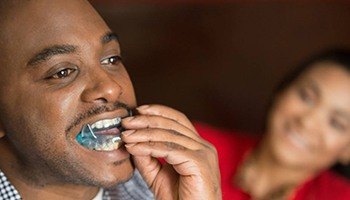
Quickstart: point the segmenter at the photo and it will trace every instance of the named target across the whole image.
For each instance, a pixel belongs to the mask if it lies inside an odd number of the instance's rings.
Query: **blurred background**
[[[274,87],[283,76],[287,72],[305,58],[323,49],[333,47],[350,47],[350,3],[345,1],[263,1],[253,0],[247,1],[217,0],[96,0],[90,0],[110,26],[120,37],[123,59],[133,81],[139,104],[152,103],[164,104],[175,108],[185,113],[190,119],[204,122],[220,127],[254,133],[261,133],[263,125],[263,118],[269,98]]]

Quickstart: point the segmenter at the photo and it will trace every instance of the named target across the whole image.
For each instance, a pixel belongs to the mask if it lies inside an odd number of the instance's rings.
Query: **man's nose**
[[[116,77],[111,74],[110,74],[105,70],[101,68],[89,72],[88,76],[90,77],[86,87],[83,92],[81,96],[81,97],[84,102],[95,103],[95,102],[100,103],[112,103],[117,102],[121,95],[123,91],[123,90],[121,86],[116,79]]]

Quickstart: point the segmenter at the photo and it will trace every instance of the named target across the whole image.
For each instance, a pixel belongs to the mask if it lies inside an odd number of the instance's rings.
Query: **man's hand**
[[[126,148],[129,153],[133,155],[133,159],[136,167],[140,172],[146,182],[154,193],[156,198],[160,200],[175,200],[179,199],[188,200],[212,200],[221,199],[220,176],[216,149],[209,143],[201,138],[185,115],[171,108],[159,105],[147,105],[136,108],[141,115],[125,118],[122,123],[128,131],[123,132],[122,139],[126,144]]]

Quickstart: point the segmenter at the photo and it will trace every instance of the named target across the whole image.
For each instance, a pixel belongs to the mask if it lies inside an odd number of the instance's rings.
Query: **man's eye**
[[[67,77],[72,73],[76,70],[75,69],[68,68],[61,70],[50,77],[56,79],[61,79]]]
[[[115,65],[120,63],[122,59],[121,58],[120,56],[113,56],[111,57],[106,58],[102,60],[101,59],[101,64],[104,65]]]

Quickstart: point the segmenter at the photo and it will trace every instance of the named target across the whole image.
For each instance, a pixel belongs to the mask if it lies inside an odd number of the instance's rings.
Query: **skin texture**
[[[99,120],[126,116],[128,112],[117,104],[122,103],[132,108],[137,106],[131,81],[120,59],[120,47],[115,37],[110,35],[110,29],[86,0],[37,0],[35,1],[11,1],[1,4],[2,14],[0,25],[2,29],[0,34],[1,46],[0,73],[4,75],[0,84],[0,155],[0,167],[19,191],[24,199],[92,199],[96,194],[99,187],[108,187],[130,178],[133,170],[131,158],[158,199],[221,199],[216,148],[200,138],[189,121],[182,113],[164,106],[154,105],[138,108],[139,115],[133,118],[125,118],[122,123],[124,127],[135,131],[123,133],[123,139],[126,144],[124,148],[108,152],[98,152],[85,149],[74,140],[84,124],[93,123]],[[166,164],[161,165],[156,158],[164,158]]]
[[[338,161],[349,162],[350,147],[350,73],[344,68],[337,64],[329,62],[323,62],[314,64],[307,70],[288,87],[278,95],[268,117],[267,133],[261,144],[255,152],[255,164],[247,170],[245,175],[246,179],[255,184],[246,183],[246,187],[254,197],[258,199],[267,197],[282,188],[287,189],[283,194],[285,199],[291,191],[299,184],[317,174],[321,171],[329,168]]]
[[[140,171],[146,182],[150,185],[152,190],[158,199],[221,199],[220,178],[220,174],[218,170],[218,163],[216,150],[211,144],[199,137],[192,125],[185,115],[175,110],[159,105],[144,105],[137,109],[141,115],[127,118],[123,121],[123,125],[127,128],[132,129],[123,133],[123,141],[125,141],[127,150],[132,154],[136,166]],[[155,158],[163,158],[165,162],[163,165]]]

